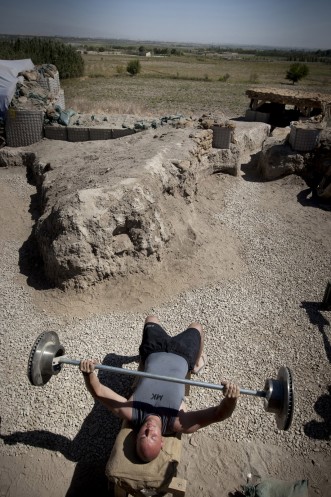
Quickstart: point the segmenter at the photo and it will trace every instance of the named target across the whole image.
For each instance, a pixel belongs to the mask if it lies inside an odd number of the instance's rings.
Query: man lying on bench
[[[139,381],[136,389],[131,397],[127,399],[119,395],[111,389],[101,384],[94,372],[95,360],[85,359],[80,362],[80,369],[84,376],[86,387],[93,397],[101,402],[115,415],[132,423],[137,430],[136,448],[139,458],[145,462],[151,461],[157,457],[163,445],[163,435],[174,433],[192,433],[213,423],[222,421],[231,416],[236,406],[237,400],[240,394],[238,386],[228,381],[222,381],[224,398],[218,406],[188,412],[184,403],[185,391],[185,384],[170,382],[143,377]],[[197,374],[205,366],[206,356],[202,353],[203,347],[203,331],[201,325],[195,322],[190,324],[186,330],[174,337],[168,335],[155,316],[148,316],[145,321],[142,341],[139,349],[141,364],[146,372],[165,376],[169,376],[184,379],[189,371]]]

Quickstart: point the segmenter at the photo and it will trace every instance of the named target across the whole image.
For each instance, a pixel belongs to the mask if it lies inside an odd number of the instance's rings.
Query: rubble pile
[[[43,111],[47,116],[47,112],[54,112],[55,106],[59,105],[64,109],[64,91],[61,90],[58,70],[53,64],[44,64],[40,66],[35,66],[34,70],[25,71],[19,72],[19,80],[16,87],[16,91],[10,105],[11,108],[18,110],[38,110]]]
[[[84,128],[113,129],[121,129],[133,133],[150,129],[155,129],[166,125],[178,129],[197,127],[196,118],[188,117],[181,115],[172,115],[157,117],[138,117],[137,115],[121,114],[112,115],[106,114],[89,114],[76,111],[72,109],[62,110],[59,106],[55,105],[55,107],[47,109],[45,117],[45,124],[49,124],[53,127],[60,127],[65,126],[86,129]]]

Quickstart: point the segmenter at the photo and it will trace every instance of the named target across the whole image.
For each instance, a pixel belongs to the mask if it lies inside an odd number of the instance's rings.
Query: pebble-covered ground
[[[227,191],[216,218],[220,231],[223,226],[231,229],[237,238],[245,270],[237,277],[208,287],[192,289],[145,313],[130,311],[118,313],[91,314],[88,318],[48,313],[47,308],[42,311],[34,304],[34,293],[19,273],[19,259],[33,222],[29,213],[30,196],[35,194],[35,188],[27,183],[23,172],[3,169],[0,174],[3,192],[7,188],[6,205],[1,206],[17,216],[17,225],[11,223],[10,214],[1,213],[0,218],[3,229],[0,241],[1,359],[1,453],[7,455],[28,454],[32,447],[42,447],[60,452],[71,461],[77,461],[82,457],[98,460],[108,456],[120,423],[101,406],[94,406],[76,367],[67,366],[43,388],[32,387],[27,380],[27,361],[32,344],[40,332],[55,329],[70,358],[93,356],[108,364],[136,369],[138,349],[143,320],[147,312],[156,314],[171,334],[178,332],[193,320],[199,320],[206,330],[205,347],[209,361],[199,380],[218,384],[223,377],[234,379],[242,388],[263,389],[266,378],[276,378],[279,367],[286,364],[293,373],[295,392],[295,409],[292,427],[288,432],[277,431],[274,415],[265,413],[262,399],[242,396],[237,410],[230,423],[213,425],[203,431],[215,440],[256,441],[284,447],[295,456],[319,452],[330,458],[331,408],[330,363],[331,357],[330,311],[321,311],[320,305],[330,273],[331,249],[331,212],[298,202],[297,195],[306,188],[302,180],[293,176],[270,183],[251,182],[242,177],[226,177]],[[218,403],[220,393],[210,389],[193,388],[187,401],[190,409]],[[104,382],[124,395],[129,393],[132,377],[99,373]]]

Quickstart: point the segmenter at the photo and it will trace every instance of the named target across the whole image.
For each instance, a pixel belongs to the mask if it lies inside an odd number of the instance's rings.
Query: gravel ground
[[[271,183],[258,183],[241,178],[225,177],[228,184],[226,197],[217,217],[220,230],[225,224],[238,238],[246,268],[238,278],[183,293],[161,307],[148,309],[148,313],[155,313],[171,333],[177,333],[193,320],[199,320],[206,329],[205,347],[209,361],[199,380],[218,383],[224,377],[231,378],[245,388],[262,389],[266,378],[275,377],[281,364],[290,367],[293,373],[295,389],[295,412],[292,428],[287,432],[278,432],[273,415],[264,413],[262,400],[243,396],[237,411],[229,423],[213,425],[203,430],[215,440],[258,441],[284,447],[295,455],[307,455],[314,451],[330,456],[330,387],[330,364],[331,360],[330,329],[331,312],[321,311],[319,307],[330,274],[331,240],[331,223],[330,212],[300,204],[295,196],[306,187],[300,178],[290,177]],[[120,423],[100,405],[95,406],[85,389],[77,368],[67,366],[43,388],[31,387],[26,376],[28,354],[35,339],[44,330],[57,331],[69,357],[78,358],[94,355],[105,363],[135,369],[142,325],[146,313],[138,312],[92,314],[87,318],[71,317],[65,314],[50,315],[45,308],[43,312],[34,304],[34,292],[19,273],[18,255],[32,225],[28,210],[31,196],[35,193],[34,187],[28,184],[21,170],[4,170],[0,171],[2,189],[9,188],[13,205],[9,206],[21,221],[14,227],[2,213],[1,221],[5,228],[0,240],[1,356],[1,454],[10,455],[28,454],[32,447],[52,448],[74,462],[84,455],[94,460],[107,458]],[[193,388],[187,403],[192,409],[219,402],[219,394],[213,390]],[[128,394],[132,377],[100,374],[106,383],[124,395]]]

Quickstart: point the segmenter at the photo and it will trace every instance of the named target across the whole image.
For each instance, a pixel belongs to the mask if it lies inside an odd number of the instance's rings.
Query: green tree
[[[132,75],[132,76],[140,73],[141,69],[141,65],[139,60],[137,59],[136,59],[129,62],[128,61],[127,68],[127,72]]]
[[[0,59],[13,60],[28,58],[32,60],[35,65],[49,64],[53,64],[57,67],[61,79],[81,76],[84,71],[84,61],[80,54],[70,45],[48,38],[36,38],[19,38],[15,40],[8,40],[0,41]]]
[[[290,66],[290,67],[286,74],[286,79],[287,79],[293,82],[293,85],[297,82],[305,77],[309,74],[309,69],[307,65],[305,64],[299,63],[295,63]]]

